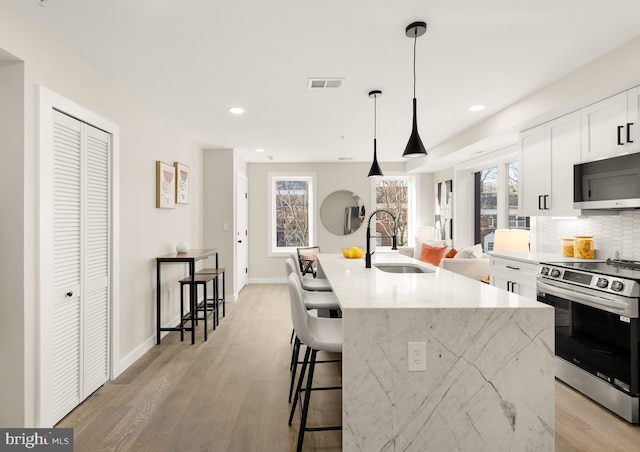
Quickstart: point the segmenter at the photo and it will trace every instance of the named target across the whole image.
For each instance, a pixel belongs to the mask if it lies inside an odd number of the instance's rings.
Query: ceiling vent
[[[341,88],[343,80],[342,78],[309,78],[308,81],[308,89],[314,89],[335,88]]]

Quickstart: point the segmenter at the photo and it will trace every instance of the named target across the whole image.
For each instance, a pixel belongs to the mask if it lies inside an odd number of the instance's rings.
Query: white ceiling
[[[419,130],[427,150],[492,114],[640,35],[640,0],[628,0],[325,0],[319,3],[302,0],[47,0],[43,8],[38,0],[5,0],[113,79],[137,94],[141,99],[189,133],[204,148],[235,148],[247,161],[302,162],[332,162],[344,157],[363,162],[371,160],[373,133],[373,100],[368,97],[369,90],[380,89],[384,93],[377,101],[378,156],[381,163],[399,161],[410,132],[411,120],[413,41],[405,36],[405,26],[418,19],[428,23],[428,32],[417,40],[417,90]],[[307,78],[344,77],[341,89],[307,90]],[[246,109],[244,116],[231,116],[227,108],[238,105]],[[468,106],[481,103],[488,107],[481,113],[469,113]]]

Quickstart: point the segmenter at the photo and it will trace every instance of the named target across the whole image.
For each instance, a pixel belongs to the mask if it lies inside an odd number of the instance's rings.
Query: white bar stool
[[[307,347],[289,419],[290,426],[300,396],[304,393],[304,398],[301,402],[302,410],[300,427],[297,444],[297,452],[301,452],[305,432],[310,431],[341,430],[342,426],[309,427],[306,424],[312,390],[328,390],[341,389],[341,387],[313,387],[312,385],[317,356],[318,351],[341,353],[343,340],[342,325],[342,319],[317,317],[311,316],[306,308],[303,298],[302,286],[297,275],[289,274],[288,279],[292,321],[297,336]],[[309,370],[305,388],[302,387],[307,366]]]

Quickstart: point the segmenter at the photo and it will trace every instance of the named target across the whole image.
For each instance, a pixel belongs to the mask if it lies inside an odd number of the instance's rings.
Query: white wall
[[[367,176],[371,163],[350,163],[314,163],[304,164],[270,163],[248,163],[249,195],[249,238],[250,242],[249,259],[249,282],[284,282],[284,258],[268,256],[269,247],[268,226],[269,216],[268,207],[268,173],[290,171],[317,172],[317,198],[316,215],[318,215],[323,200],[330,194],[337,190],[347,190],[356,193],[364,203],[368,217],[371,205],[371,181]],[[334,234],[326,229],[318,216],[317,241],[323,252],[336,253],[341,252],[342,246],[365,245],[366,225],[353,234],[342,236]],[[418,197],[419,221],[433,221],[433,177],[429,174],[419,174],[421,192]],[[385,174],[403,171],[404,165],[400,163],[391,164],[387,163],[381,165]]]
[[[237,172],[247,171],[242,165],[242,161],[232,149],[205,149],[203,160],[203,194],[204,208],[203,212],[204,232],[204,247],[209,248],[214,248],[218,249],[219,266],[225,269],[225,285],[227,297],[229,301],[235,297],[240,289],[235,285],[236,261],[235,257],[236,229],[236,184]],[[207,266],[213,266],[215,262],[208,262]]]
[[[37,158],[38,148],[37,94],[39,84],[120,126],[120,289],[120,315],[119,348],[115,365],[119,369],[127,366],[153,344],[155,329],[155,257],[174,251],[177,241],[185,240],[195,247],[202,245],[202,152],[189,138],[144,105],[136,98],[23,18],[4,3],[0,3],[0,47],[24,62],[24,91],[17,90],[13,66],[0,68],[0,109],[5,127],[13,127],[21,135],[0,133],[3,159],[11,159],[13,167],[6,171],[0,186],[15,196],[3,201],[2,241],[3,252],[0,258],[1,278],[15,276],[8,285],[2,280],[3,293],[0,318],[17,310],[24,313],[11,317],[12,327],[2,330],[2,344],[10,343],[11,347],[0,346],[0,359],[3,363],[0,391],[0,424],[6,427],[33,426],[37,418],[35,407],[35,389],[37,381],[36,288],[38,212],[37,191]],[[172,210],[155,208],[155,160],[169,162],[179,161],[191,167],[191,204],[178,206]],[[186,273],[186,266],[176,265],[163,273],[162,294],[166,301],[167,318],[177,315],[178,291],[176,279]],[[6,248],[6,232],[14,242]],[[7,116],[8,102],[15,104]],[[17,103],[15,95],[25,98]],[[15,269],[5,274],[5,268]]]
[[[2,157],[3,175],[0,179],[0,213],[0,248],[2,252],[0,259],[0,287],[2,291],[0,298],[0,360],[3,364],[3,369],[0,373],[0,397],[2,404],[14,407],[10,419],[0,407],[0,425],[12,426],[24,419],[25,377],[25,343],[22,339],[24,335],[25,313],[24,305],[20,302],[24,297],[24,285],[20,283],[25,277],[23,204],[24,200],[24,160],[22,151],[24,147],[24,66],[23,62],[0,62],[0,153]],[[9,365],[12,371],[7,371]]]

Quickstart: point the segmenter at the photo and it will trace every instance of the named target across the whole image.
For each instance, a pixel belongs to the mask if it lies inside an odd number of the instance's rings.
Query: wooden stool
[[[180,285],[180,305],[182,320],[182,324],[187,321],[191,321],[192,335],[192,344],[195,343],[193,332],[198,320],[204,320],[204,339],[206,342],[208,333],[207,320],[208,313],[207,292],[207,283],[215,279],[214,275],[206,274],[196,274],[193,278],[189,277],[185,277],[179,281]],[[184,285],[189,286],[190,300],[190,311],[186,316],[184,313]],[[204,299],[202,303],[198,303],[196,299],[191,297],[191,293],[195,293],[197,298],[197,286],[202,284],[203,288]],[[198,311],[203,310],[203,317],[198,317]],[[181,331],[181,340],[184,340],[184,328]],[[195,291],[191,291],[191,284],[195,285]],[[216,327],[215,317],[213,317],[214,324],[213,329]],[[214,305],[213,310],[217,309]]]
[[[195,274],[200,275],[211,275],[215,278],[214,281],[214,295],[212,300],[214,305],[215,305],[216,319],[219,323],[218,313],[219,301],[221,301],[223,306],[222,307],[223,319],[226,315],[226,311],[225,268],[205,268],[200,270]],[[218,289],[218,277],[222,275],[222,292],[220,297],[220,292]]]

